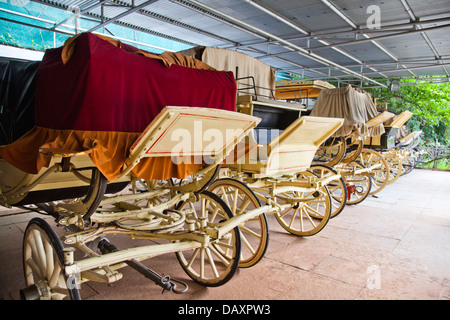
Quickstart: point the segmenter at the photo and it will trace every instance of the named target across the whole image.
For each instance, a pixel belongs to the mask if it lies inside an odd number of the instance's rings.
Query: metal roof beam
[[[140,5],[133,7],[126,11],[110,19],[109,19],[90,29],[88,32],[92,32],[98,29],[118,20],[136,11],[144,8],[155,2],[159,1],[157,0],[148,0]]]
[[[331,31],[327,30],[319,32],[311,32],[307,35],[285,37],[284,39],[289,41],[293,41],[307,39],[313,39],[317,40],[325,37],[353,33],[355,40],[357,35],[365,33],[378,33],[397,32],[401,32],[411,30],[414,26],[422,24],[437,24],[446,22],[450,22],[450,18],[440,18],[438,19],[426,20],[422,20],[412,21],[407,23],[387,25],[384,23],[382,28],[373,30],[368,28],[348,29],[343,30],[339,31]],[[239,46],[257,45],[276,42],[274,39],[269,41],[244,42]],[[225,47],[228,48],[234,48],[232,47]],[[237,48],[238,46],[234,46]]]
[[[336,5],[332,4],[329,0],[322,0],[322,4],[323,3],[329,8],[342,18],[345,21],[353,28],[357,28],[357,27],[346,15],[342,13],[340,9],[338,9]],[[396,57],[390,52],[380,44],[374,40],[370,36],[365,33],[361,34],[366,38],[371,39],[371,43],[375,45],[376,46],[387,55],[393,59],[393,60],[398,61],[398,58]],[[411,74],[415,75],[411,72]]]
[[[75,29],[74,31],[70,31],[45,27],[41,26],[14,20],[6,18],[0,17],[0,20],[4,21],[18,24],[43,30],[55,33],[64,34],[70,36],[76,35]],[[145,43],[141,42],[123,38],[111,35],[109,37],[122,41],[144,46],[155,49],[165,51],[172,51],[172,50]],[[0,11],[2,11],[13,14],[19,16],[28,18],[32,20],[43,22],[51,24],[56,24],[57,22],[29,15],[11,11],[6,9],[0,8]],[[68,25],[62,25],[65,27],[73,29],[75,27]],[[97,34],[103,34],[100,32],[93,32]],[[82,29],[78,29],[82,31],[86,31],[88,30]]]
[[[423,66],[418,66],[410,67],[406,69],[402,69],[396,68],[387,70],[383,70],[383,72],[389,72],[402,71],[415,70],[427,68],[431,68],[430,67],[429,65],[421,65]],[[450,63],[443,63],[439,65],[435,65],[434,67],[446,66],[450,65]],[[374,74],[378,72],[366,72],[363,74],[367,75],[370,74]]]
[[[409,31],[392,34],[362,39],[343,42],[328,45],[312,47],[311,46],[310,50],[316,50],[325,48],[329,48],[357,44],[368,42],[371,42],[379,40],[391,38],[407,35],[419,33],[422,33],[426,31],[430,31],[442,29],[450,27],[450,24],[445,24],[447,25],[436,26],[418,30],[409,30]],[[397,57],[396,60],[398,60]]]
[[[420,33],[435,56],[437,58],[441,57],[440,56],[432,42],[428,36],[425,31]],[[400,0],[403,6],[413,21],[417,20],[417,18],[410,7],[406,0]],[[421,25],[417,25],[415,29],[422,30],[424,29]],[[443,69],[447,76],[449,76],[449,72],[447,70],[443,65]]]
[[[170,24],[175,25],[181,28],[208,36],[209,37],[220,40],[221,41],[230,43],[234,45],[239,45],[239,43],[212,33],[187,24],[183,23],[179,21],[162,15],[145,9],[140,9],[136,13]],[[132,8],[132,6],[125,3],[121,5]],[[115,3],[120,3],[116,0],[106,0]]]
[[[80,9],[80,11],[74,14],[62,21],[56,24],[55,25],[53,28],[54,29],[66,23],[72,19],[77,15],[82,14],[89,11],[110,1],[112,0],[102,0],[98,2],[83,9]]]
[[[259,4],[254,2],[253,0],[246,0],[246,2],[257,8],[257,9],[262,11],[277,19],[278,20],[294,29],[306,35],[310,35],[310,33],[304,29],[289,21],[286,18]],[[334,50],[345,56],[350,59],[359,63],[360,64],[362,64],[362,61],[358,59],[357,58],[341,49],[337,48],[331,48]],[[329,45],[330,43],[324,40],[320,39],[318,41],[325,45]],[[377,71],[373,68],[370,68],[375,71]]]
[[[197,6],[201,7],[204,14],[208,14],[208,12],[212,12],[215,15],[220,15],[224,19],[233,22],[233,25],[236,24],[243,26],[245,29],[249,29],[251,33],[258,33],[269,39],[274,39],[282,43],[288,47],[293,49],[297,53],[308,58],[323,64],[328,65],[332,65],[337,67],[343,71],[348,73],[353,74],[358,76],[359,74],[352,70],[343,67],[338,64],[319,55],[311,52],[279,37],[259,28],[253,26],[229,15],[219,11],[215,9],[196,0],[192,0],[188,2]],[[176,3],[186,2],[185,0],[169,0]],[[384,86],[376,81],[369,78],[364,79],[378,84]],[[191,5],[190,8],[196,10],[194,6]]]
[[[428,60],[405,61],[392,62],[380,63],[369,64],[372,66],[386,66],[386,67],[394,64],[397,65],[401,64],[404,65],[412,64],[413,65],[419,65],[423,67],[437,67],[441,66],[441,63],[450,59],[430,60],[432,59]],[[302,68],[303,70],[308,71],[316,71],[325,69],[329,69],[331,67],[327,67],[322,67]],[[344,67],[350,68],[363,67],[367,68],[369,67],[364,64],[360,65],[353,64],[355,65],[345,65]],[[380,70],[381,72],[385,72],[385,70]],[[334,66],[333,69],[337,69]],[[399,70],[403,70],[401,69],[396,69]]]

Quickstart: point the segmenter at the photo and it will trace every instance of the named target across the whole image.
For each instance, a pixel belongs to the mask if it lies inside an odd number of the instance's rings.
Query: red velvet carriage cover
[[[64,47],[47,50],[38,72],[35,111],[35,127],[12,144],[0,147],[0,157],[27,173],[37,174],[42,167],[49,165],[50,157],[38,153],[41,146],[77,151],[94,148],[90,156],[93,162],[111,182],[121,174],[122,167],[131,146],[138,136],[165,106],[189,106],[219,108],[226,110],[235,110],[236,86],[232,72],[217,71],[200,61],[178,54],[166,53],[155,55],[116,41],[88,33],[84,33],[68,40]],[[131,172],[139,178],[149,179],[183,178],[199,169],[202,164],[173,164],[170,158],[145,158]]]

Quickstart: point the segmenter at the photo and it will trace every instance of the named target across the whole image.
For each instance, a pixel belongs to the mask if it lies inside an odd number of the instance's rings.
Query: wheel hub
[[[22,300],[51,300],[51,289],[48,285],[47,282],[42,281],[38,281],[38,282],[20,290],[20,296]]]

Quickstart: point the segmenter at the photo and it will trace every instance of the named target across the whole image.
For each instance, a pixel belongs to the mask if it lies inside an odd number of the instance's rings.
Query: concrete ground
[[[355,206],[347,206],[341,214],[331,220],[321,232],[312,237],[300,238],[289,234],[280,227],[273,216],[269,216],[270,234],[269,249],[260,263],[248,269],[240,269],[226,285],[215,288],[205,288],[191,281],[181,268],[174,253],[147,260],[145,264],[157,272],[187,282],[190,290],[180,296],[171,292],[163,295],[160,288],[129,267],[122,269],[123,279],[111,284],[87,282],[82,285],[81,295],[83,299],[92,300],[284,300],[335,300],[383,300],[387,299],[416,300],[450,300],[450,172],[430,171],[415,169],[409,174],[401,177],[378,194]],[[22,237],[28,221],[33,217],[42,215],[17,209],[1,209],[0,217],[0,300],[19,300],[19,291],[24,285],[21,257]],[[117,247],[125,248],[139,245],[143,240],[130,240],[116,242]],[[53,223],[51,218],[45,218],[49,223]]]

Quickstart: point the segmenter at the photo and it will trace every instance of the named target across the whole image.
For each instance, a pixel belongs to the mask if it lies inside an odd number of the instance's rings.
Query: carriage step
[[[188,285],[181,281],[175,279],[171,279],[169,275],[165,275],[161,276],[146,266],[135,259],[130,260],[125,262],[131,267],[152,281],[159,286],[163,288],[162,295],[167,291],[171,291],[177,294],[185,293],[188,289]],[[107,253],[116,252],[120,250],[112,244],[105,238],[99,241],[98,247],[103,254]],[[177,283],[184,287],[178,290]]]

